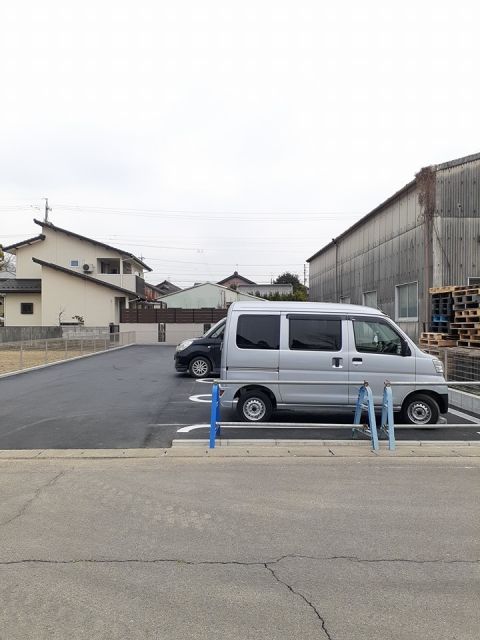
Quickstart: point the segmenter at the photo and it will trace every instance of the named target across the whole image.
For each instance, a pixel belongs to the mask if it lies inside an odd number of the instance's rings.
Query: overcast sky
[[[303,275],[304,260],[411,179],[421,167],[480,151],[478,55],[479,2],[467,1],[422,0],[418,2],[289,0],[150,0],[16,1],[0,3],[0,242],[6,244],[39,233],[31,218],[41,216],[42,197],[49,196],[53,223],[115,245],[144,257],[155,273],[146,276],[153,284],[167,278],[183,287],[200,280],[218,280],[235,270],[260,283],[288,269]]]

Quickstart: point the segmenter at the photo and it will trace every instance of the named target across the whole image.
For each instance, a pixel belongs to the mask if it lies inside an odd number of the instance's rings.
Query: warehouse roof
[[[359,227],[386,207],[403,195],[416,186],[416,180],[415,178],[372,210],[338,236],[329,243],[323,247],[308,259],[308,263],[335,245],[346,236]],[[434,171],[439,171],[448,169],[468,163],[480,160],[480,152],[466,156],[444,163],[436,165],[432,165],[428,168]]]

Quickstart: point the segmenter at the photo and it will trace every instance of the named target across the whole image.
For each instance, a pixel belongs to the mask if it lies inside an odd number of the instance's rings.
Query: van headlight
[[[441,361],[439,359],[435,358],[433,360],[433,364],[435,369],[438,374],[443,375],[444,371],[443,365]]]
[[[188,347],[193,343],[193,340],[183,340],[176,348],[176,350],[177,352],[185,350]]]

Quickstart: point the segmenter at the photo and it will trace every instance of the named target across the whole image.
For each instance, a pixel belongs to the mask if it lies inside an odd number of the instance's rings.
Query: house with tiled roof
[[[3,251],[14,255],[16,259],[16,275],[15,279],[0,278],[0,294],[3,304],[3,322],[5,326],[55,326],[79,323],[92,327],[101,327],[119,323],[122,309],[127,309],[139,302],[157,299],[160,294],[155,288],[144,281],[144,272],[152,270],[142,260],[129,252],[57,226],[50,222],[33,220],[41,229],[41,234],[4,247]]]

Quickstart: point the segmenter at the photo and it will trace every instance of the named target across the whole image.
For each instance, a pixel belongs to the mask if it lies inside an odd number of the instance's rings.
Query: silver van
[[[448,410],[448,391],[443,374],[442,362],[423,352],[387,315],[376,309],[356,305],[294,302],[233,302],[228,311],[221,361],[221,379],[242,381],[246,383],[221,386],[221,407],[236,408],[239,419],[254,422],[268,420],[275,409],[291,409],[354,410],[360,385],[366,380],[371,386],[376,406],[381,406],[385,381],[412,383],[407,386],[393,386],[394,410],[401,413],[401,424],[434,425]],[[336,381],[349,384],[329,385],[275,385],[274,381]]]

